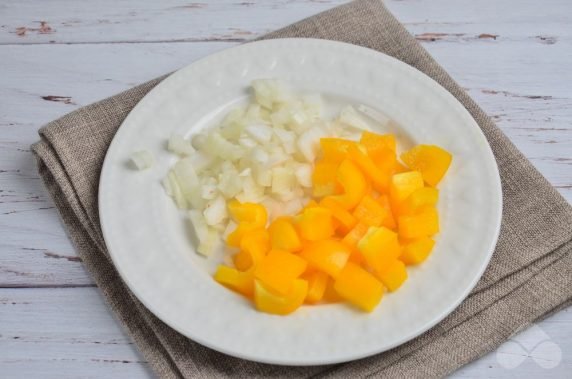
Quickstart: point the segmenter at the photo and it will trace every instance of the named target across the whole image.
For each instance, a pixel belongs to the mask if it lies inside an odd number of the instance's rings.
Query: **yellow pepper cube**
[[[312,175],[312,189],[314,197],[320,197],[327,196],[339,193],[339,185],[337,182],[337,172],[339,164],[328,161],[318,161],[315,165]]]
[[[401,254],[398,258],[407,265],[414,265],[418,264],[422,262],[428,257],[432,250],[435,244],[435,241],[429,237],[422,237],[422,238],[411,240],[402,240],[401,243],[402,247]]]
[[[390,178],[391,171],[387,170],[385,173],[377,166],[367,153],[367,151],[363,145],[353,145],[348,150],[348,156],[361,170],[371,182],[376,190],[382,192],[387,192]]]
[[[398,217],[398,225],[399,235],[404,238],[412,239],[431,236],[439,232],[439,223],[438,214],[435,208],[425,208],[422,212],[414,215],[404,216]]]
[[[231,215],[236,222],[240,223],[244,222],[260,227],[265,227],[267,222],[267,213],[265,208],[263,205],[254,203],[241,203],[237,200],[232,200],[228,202],[227,206]]]
[[[451,164],[452,156],[449,152],[435,145],[418,145],[401,155],[401,158],[406,165],[412,169],[420,171],[426,183],[434,187],[440,182]]]
[[[351,213],[344,209],[342,205],[336,200],[333,197],[327,196],[320,201],[320,206],[321,206],[330,210],[333,218],[336,223],[336,230],[345,235],[357,224],[357,220]]]
[[[360,144],[364,145],[367,148],[368,152],[377,150],[381,148],[388,148],[396,152],[396,140],[394,135],[390,134],[381,135],[367,131],[364,131],[361,136],[360,140]]]
[[[385,210],[385,214],[386,216],[380,225],[396,231],[397,225],[393,213],[388,195],[381,194],[376,200]]]
[[[299,251],[302,247],[302,243],[294,225],[288,217],[279,217],[272,222],[268,228],[270,240],[271,248],[281,250],[292,252]]]
[[[270,239],[268,231],[263,228],[258,228],[245,233],[240,243],[241,251],[233,256],[233,260],[236,268],[242,271],[246,271],[261,261],[266,254],[270,249]]]
[[[271,250],[256,267],[254,271],[255,278],[261,281],[266,287],[280,295],[284,295],[289,292],[295,279],[296,279],[306,270],[307,262],[298,256],[285,251],[275,250]]]
[[[353,210],[367,192],[368,184],[363,174],[357,166],[346,158],[338,167],[337,176],[338,183],[343,187],[344,194],[333,197],[347,210]]]
[[[310,304],[314,304],[322,300],[325,292],[328,280],[328,276],[326,273],[318,271],[313,271],[308,274],[304,274],[301,278],[307,280],[308,284],[308,289],[306,297],[305,302]]]
[[[369,267],[371,267],[374,271],[379,272],[383,271],[388,264],[397,258],[400,254],[400,248],[396,233],[384,227],[370,227],[365,235],[358,243],[358,249]]]
[[[423,177],[419,171],[412,171],[393,175],[391,179],[390,189],[389,192],[392,209],[396,210],[401,203],[417,190],[424,187]]]
[[[304,259],[313,267],[335,278],[346,264],[351,253],[351,249],[343,243],[336,240],[329,239],[308,243],[299,255]]]
[[[240,222],[237,226],[235,230],[228,235],[226,241],[229,246],[236,247],[240,247],[241,242],[244,236],[248,233],[261,227],[261,226],[254,223],[244,222]]]
[[[223,265],[219,265],[215,274],[214,279],[218,282],[231,289],[243,295],[248,297],[252,297],[254,290],[254,276],[252,272],[241,272],[233,268]]]
[[[390,209],[385,208],[381,203],[375,200],[371,196],[367,195],[362,198],[362,200],[354,210],[353,216],[363,224],[377,227],[382,225],[392,229],[396,226]]]
[[[398,206],[398,213],[401,215],[409,215],[417,213],[421,210],[427,207],[432,207],[436,205],[438,200],[438,190],[434,188],[430,187],[425,187],[418,189],[414,192],[403,202]]]
[[[384,290],[383,284],[371,274],[357,265],[349,262],[340,273],[334,284],[334,288],[340,296],[354,305],[368,312],[372,311],[382,299]]]
[[[292,284],[290,289],[286,294],[282,295],[277,294],[271,291],[265,284],[258,280],[254,280],[254,299],[256,308],[260,311],[272,314],[285,315],[292,313],[302,305],[307,294],[308,288],[308,283],[302,279],[295,279]]]
[[[351,231],[347,233],[345,237],[342,239],[342,243],[346,244],[349,247],[353,249],[357,249],[358,242],[365,236],[369,228],[369,226],[360,222],[358,222]]]
[[[348,149],[351,146],[355,145],[357,143],[354,141],[337,138],[320,138],[320,145],[322,152],[323,156],[323,160],[329,162],[337,164],[341,162],[346,158]]]
[[[304,209],[302,213],[294,218],[296,228],[301,238],[307,241],[315,241],[325,239],[330,237],[334,234],[335,230],[331,211],[327,208],[319,206]]]
[[[375,273],[388,290],[392,292],[396,290],[404,283],[408,276],[405,265],[402,261],[396,259],[389,264],[381,271]]]

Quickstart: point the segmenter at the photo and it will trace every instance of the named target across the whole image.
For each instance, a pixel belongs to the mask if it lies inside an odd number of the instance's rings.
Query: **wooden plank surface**
[[[28,146],[36,140],[39,126],[70,111],[187,64],[201,57],[345,2],[323,0],[237,1],[195,2],[172,0],[159,2],[137,1],[6,0],[0,3],[0,180],[0,370],[10,377],[144,377],[149,375],[147,368],[108,312],[61,227],[54,207],[40,183]],[[519,0],[391,0],[386,4],[428,50],[496,121],[506,134],[568,200],[572,200],[572,73],[572,2],[565,0],[535,1]],[[514,370],[505,370],[498,362],[495,352],[455,373],[460,377],[558,376],[570,368],[570,360],[565,360],[556,369],[540,371],[532,360]],[[569,312],[563,312],[540,324],[567,355],[572,357],[572,323]]]

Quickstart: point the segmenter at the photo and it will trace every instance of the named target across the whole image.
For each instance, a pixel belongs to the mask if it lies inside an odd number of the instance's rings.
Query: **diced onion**
[[[143,170],[152,167],[154,163],[154,159],[152,154],[146,150],[138,151],[131,154],[130,159],[134,166],[139,170]]]
[[[190,141],[186,140],[183,136],[177,134],[173,134],[169,139],[168,144],[168,151],[184,156],[190,155],[195,151]]]

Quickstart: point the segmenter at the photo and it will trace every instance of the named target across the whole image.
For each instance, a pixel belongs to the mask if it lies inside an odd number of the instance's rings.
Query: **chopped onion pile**
[[[318,95],[296,95],[285,83],[277,80],[255,80],[252,84],[254,91],[254,101],[246,107],[231,110],[219,125],[192,137],[190,141],[176,134],[168,140],[168,150],[181,157],[163,180],[164,189],[180,209],[189,209],[189,218],[198,242],[197,252],[208,256],[218,244],[221,236],[229,230],[229,217],[226,204],[231,199],[247,202],[261,203],[266,207],[270,221],[279,216],[296,214],[310,200],[313,166],[318,151],[320,138],[336,136],[347,138],[352,131],[370,130],[368,124],[351,105],[343,109],[337,119],[329,121],[322,118],[323,109],[322,98]]]

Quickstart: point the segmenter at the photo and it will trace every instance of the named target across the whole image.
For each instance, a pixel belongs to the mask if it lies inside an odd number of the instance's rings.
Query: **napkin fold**
[[[335,40],[367,47],[392,56],[420,70],[438,82],[458,99],[474,117],[490,143],[499,167],[503,190],[503,216],[500,237],[492,259],[483,277],[467,299],[447,318],[421,336],[390,351],[352,362],[327,366],[293,367],[262,364],[231,357],[204,347],[179,334],[159,320],[140,303],[121,280],[108,255],[99,224],[97,191],[100,173],[107,148],[123,120],[140,99],[166,76],[151,81],[63,116],[40,129],[41,140],[31,147],[37,157],[39,172],[59,212],[70,239],[111,309],[158,376],[163,378],[262,377],[364,377],[372,375],[386,377],[438,377],[449,373],[496,348],[514,333],[558,310],[570,306],[572,298],[572,208],[516,148],[480,108],[389,12],[379,0],[358,0],[314,16],[267,35],[261,38],[307,37]]]

